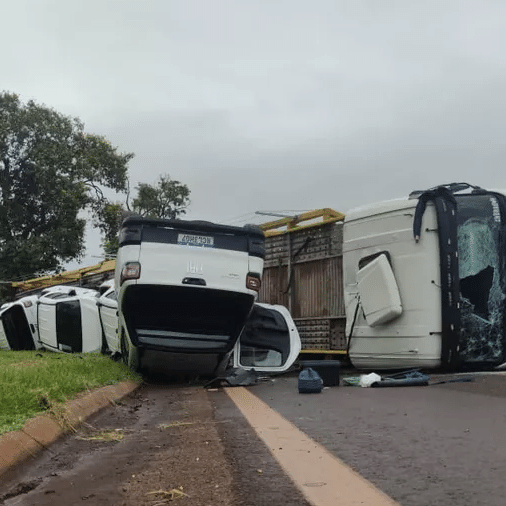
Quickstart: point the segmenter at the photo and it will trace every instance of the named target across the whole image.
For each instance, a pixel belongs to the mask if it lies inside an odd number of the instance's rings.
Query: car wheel
[[[140,370],[139,351],[137,347],[133,346],[127,337],[124,329],[122,329],[120,341],[120,344],[122,360],[128,367],[137,372]]]

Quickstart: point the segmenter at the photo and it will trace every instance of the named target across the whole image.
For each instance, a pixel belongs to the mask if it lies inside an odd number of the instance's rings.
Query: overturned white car
[[[234,347],[229,365],[237,369],[254,370],[269,373],[279,373],[287,371],[293,364],[299,355],[301,348],[300,336],[293,320],[287,309],[283,306],[255,303],[242,332]],[[98,300],[98,304],[102,328],[108,349],[111,354],[121,352],[118,339],[118,307],[115,289],[113,287],[106,290]],[[191,354],[171,354],[162,357],[164,364],[178,372],[199,372],[201,361],[195,360],[195,356]]]
[[[196,372],[199,367],[216,373],[225,367],[251,313],[260,287],[265,250],[263,232],[255,226],[233,227],[210,223],[178,220],[155,220],[129,217],[122,225],[116,267],[115,283],[118,294],[119,331],[119,344],[124,361],[134,369],[140,368],[144,352],[160,352],[167,364],[187,363],[189,371]],[[300,342],[293,320],[288,323],[283,312],[277,308],[271,321],[275,345],[269,345],[268,340],[261,342],[257,352],[253,352],[254,344],[247,342],[238,349],[237,360],[247,367],[258,361],[282,369],[300,349]]]
[[[9,350],[20,350],[43,349],[60,352],[74,352],[107,351],[107,343],[102,334],[97,303],[98,291],[84,288],[62,285],[43,289],[38,295],[25,296],[13,302],[5,304],[0,308],[0,349]]]
[[[37,300],[37,311],[38,335],[40,346],[51,351],[64,352],[88,352],[105,350],[97,303],[98,292],[94,290],[69,286],[61,286],[45,290]]]

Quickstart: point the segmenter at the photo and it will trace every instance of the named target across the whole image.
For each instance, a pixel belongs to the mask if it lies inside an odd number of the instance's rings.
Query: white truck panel
[[[437,231],[437,219],[434,206],[429,204],[423,217],[422,228],[425,232],[418,243],[414,241],[412,232],[414,211],[418,200],[405,199],[378,204],[377,211],[373,205],[348,212],[344,226],[343,262],[344,292],[347,321],[346,332],[348,337],[354,322],[349,354],[352,362],[357,368],[378,369],[422,367],[436,367],[440,365],[441,342],[441,292],[439,286],[439,247]],[[359,309],[354,320],[359,292],[359,263],[362,259],[388,251],[402,306],[402,313],[391,321],[371,326],[363,315],[363,311]],[[372,287],[370,297],[378,304],[384,294],[384,288],[377,294]]]

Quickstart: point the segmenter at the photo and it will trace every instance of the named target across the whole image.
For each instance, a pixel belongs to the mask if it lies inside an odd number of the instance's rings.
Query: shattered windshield
[[[457,196],[458,204],[458,240],[461,314],[461,327],[460,356],[465,363],[496,362],[503,359],[503,308],[504,294],[501,279],[502,266],[501,243],[501,216],[497,198],[491,195]]]

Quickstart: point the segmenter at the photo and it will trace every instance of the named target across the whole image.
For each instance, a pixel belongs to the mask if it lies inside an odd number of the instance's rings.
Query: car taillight
[[[249,273],[246,278],[246,286],[247,288],[258,292],[260,290],[261,284],[260,276],[256,274]]]
[[[126,264],[123,268],[121,272],[120,280],[120,284],[127,280],[138,279],[140,275],[141,266],[139,262],[131,262]]]

